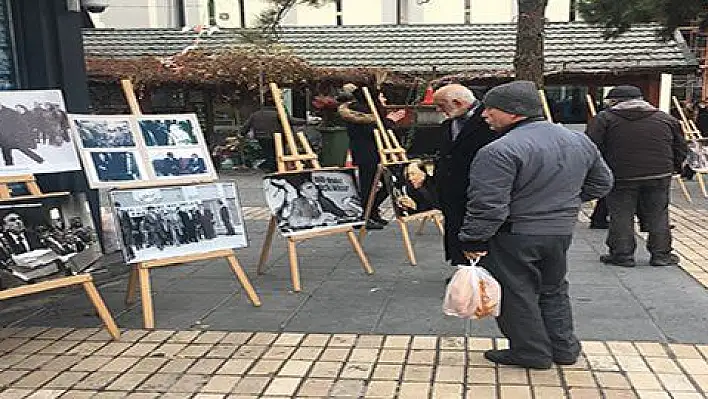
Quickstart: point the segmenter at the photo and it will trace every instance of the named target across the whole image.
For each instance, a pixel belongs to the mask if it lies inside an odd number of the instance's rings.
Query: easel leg
[[[364,214],[364,219],[365,223],[361,227],[359,231],[359,241],[363,242],[366,236],[367,229],[366,228],[366,223],[371,215],[373,208],[373,204],[378,188],[378,184],[382,177],[383,170],[381,165],[379,165],[376,172],[370,189]]]
[[[234,272],[249,298],[254,306],[262,306],[259,298],[246,275],[237,259],[235,255],[227,257],[229,263],[231,268]]]
[[[130,269],[127,290],[125,300],[125,304],[129,305],[135,302],[135,295],[137,287],[138,279],[138,264],[133,264],[129,265]]]
[[[706,190],[706,188],[702,173],[696,173],[696,177],[699,185],[701,189],[702,193],[704,197],[708,197],[708,193]]]
[[[373,274],[374,272],[359,242],[355,233],[351,230],[347,232],[347,236],[351,244],[358,256],[362,264],[363,268],[367,274]]]
[[[269,223],[265,239],[261,253],[259,262],[257,268],[257,274],[263,274],[265,270],[264,269],[269,256],[270,248],[271,248],[273,235],[274,235],[277,222],[275,217],[271,217]]]
[[[297,256],[296,247],[296,241],[290,238],[286,241],[288,241],[288,250],[290,266],[292,283],[293,283],[293,289],[296,293],[301,291],[299,271]]]
[[[441,221],[439,216],[433,216],[432,218],[437,227],[442,235],[444,235],[444,227],[442,222]]]
[[[114,320],[101,297],[94,284],[93,281],[89,281],[82,284],[88,297],[93,304],[97,311],[99,316],[103,322],[111,336],[117,341],[120,337],[120,333],[116,325]]]
[[[408,230],[407,223],[401,219],[397,219],[400,226],[405,248],[410,262],[412,266],[415,266],[417,263],[414,251],[412,245]]]
[[[418,235],[422,234],[423,231],[426,223],[429,217],[427,216],[422,219],[416,232],[416,235]]]
[[[139,267],[138,271],[139,275],[141,294],[143,312],[144,326],[145,329],[154,329],[154,323],[153,304],[151,294],[150,277],[148,268]]]
[[[692,203],[692,199],[682,179],[678,174],[676,178],[681,189],[687,202]]]

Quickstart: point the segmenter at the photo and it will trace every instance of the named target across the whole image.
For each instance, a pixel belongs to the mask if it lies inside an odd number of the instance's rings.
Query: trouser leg
[[[608,211],[606,202],[606,198],[601,198],[596,201],[596,203],[592,213],[590,217],[591,225],[596,226],[606,226],[608,222]]]
[[[377,171],[378,165],[372,164],[363,164],[359,165],[359,185],[361,196],[361,200],[365,210],[368,205],[369,198]],[[375,196],[373,201],[371,213],[374,215],[378,213],[378,207],[380,203],[376,203],[383,190],[379,190]],[[383,198],[385,199],[385,194]]]
[[[502,333],[509,339],[510,349],[516,359],[528,362],[546,362],[552,360],[551,342],[547,333],[539,302],[540,298],[539,291],[541,283],[540,278],[541,274],[535,264],[540,260],[542,255],[533,241],[533,237],[521,235],[502,233],[498,233],[490,242],[489,258],[486,266],[490,272],[498,281],[502,288],[501,314],[497,319],[497,323]]]
[[[261,148],[262,154],[265,160],[261,166],[261,168],[267,171],[276,171],[276,165],[274,143],[274,139],[271,137],[264,137],[262,138],[258,138],[257,140]]]
[[[670,228],[668,207],[669,203],[670,178],[647,181],[641,186],[639,194],[641,203],[642,218],[645,222],[648,233],[647,248],[652,257],[664,257],[671,253],[672,249],[672,240]]]
[[[610,255],[619,259],[633,258],[636,247],[636,241],[634,227],[634,217],[636,212],[639,189],[638,183],[632,182],[617,182],[612,190],[606,198],[610,217],[609,229],[606,243],[609,249]]]
[[[574,333],[572,310],[568,291],[569,285],[565,277],[567,272],[567,260],[566,255],[573,237],[569,235],[547,243],[547,251],[539,267],[542,274],[542,282],[539,303],[545,327],[551,343],[553,358],[573,362],[578,356],[580,352],[580,343]]]

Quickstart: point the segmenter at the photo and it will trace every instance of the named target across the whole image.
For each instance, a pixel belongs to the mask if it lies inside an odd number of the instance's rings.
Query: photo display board
[[[50,197],[20,202],[3,202],[0,206],[0,222],[2,226],[0,234],[0,270],[24,282],[34,282],[87,271],[102,255],[101,249],[87,200],[83,193],[57,197]]]
[[[108,115],[104,116],[88,115],[70,115],[70,123],[76,141],[79,147],[89,183],[92,188],[119,188],[149,186],[156,186],[162,184],[187,184],[214,181],[217,177],[209,152],[196,115],[192,114],[174,114],[170,115]]]
[[[0,147],[2,158],[0,166],[0,176],[8,176],[28,174],[39,174],[81,170],[81,165],[73,142],[62,93],[58,90],[24,90],[20,91],[0,91]]]
[[[399,217],[411,216],[415,214],[433,210],[438,208],[437,193],[431,168],[425,163],[417,161],[411,161],[386,165],[383,171],[382,179],[387,189],[390,194],[395,214]]]
[[[279,231],[285,236],[306,232],[319,231],[334,227],[346,225],[356,226],[364,223],[364,212],[358,191],[354,174],[355,168],[337,168],[272,174],[265,176],[263,182],[267,203],[272,215],[276,218]]]
[[[135,263],[203,253],[217,250],[243,248],[248,245],[245,226],[236,186],[232,183],[213,183],[209,184],[116,190],[109,193],[113,208],[113,219],[117,221],[122,252],[127,263]]]

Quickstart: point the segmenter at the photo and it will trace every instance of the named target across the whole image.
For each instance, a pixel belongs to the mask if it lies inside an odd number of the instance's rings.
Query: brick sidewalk
[[[482,357],[484,349],[506,347],[504,339],[392,335],[266,333],[126,330],[120,342],[111,342],[105,332],[95,329],[26,328],[0,330],[0,398],[154,398],[277,398],[293,397],[390,398],[500,398],[504,399],[589,398],[705,398],[708,391],[708,345],[659,344],[648,342],[583,342],[583,356],[577,365],[540,371],[494,366]]]

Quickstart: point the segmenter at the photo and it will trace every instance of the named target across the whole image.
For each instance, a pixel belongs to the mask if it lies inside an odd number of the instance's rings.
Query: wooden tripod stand
[[[294,136],[283,104],[280,90],[275,83],[270,83],[270,88],[273,95],[280,120],[285,133],[274,133],[275,152],[278,172],[320,170],[323,169],[303,132],[297,132],[297,138],[304,152],[300,152]],[[317,237],[341,233],[345,233],[362,264],[364,271],[368,274],[373,274],[373,270],[351,226],[336,226],[325,230],[306,232],[286,237],[288,245],[288,251],[293,292],[301,292],[301,286],[296,246],[298,242]],[[264,273],[277,223],[275,216],[271,216],[258,265],[258,274]],[[288,154],[284,153],[287,146]],[[285,143],[282,141],[285,136]]]
[[[0,289],[0,300],[8,299],[43,292],[76,285],[81,285],[84,289],[89,299],[92,303],[107,329],[110,335],[116,340],[120,338],[120,333],[110,312],[100,295],[94,283],[93,278],[90,274],[78,274],[80,275],[62,277],[38,283],[7,289]],[[30,199],[40,199],[50,197],[68,196],[69,192],[46,193],[42,193],[33,175],[21,175],[19,176],[9,176],[0,178],[0,201],[12,201]],[[16,197],[11,197],[11,191],[10,184],[19,183],[26,185],[30,194]]]
[[[252,304],[257,307],[261,305],[260,300],[238,260],[233,250],[227,249],[223,250],[216,250],[194,255],[178,256],[138,263],[130,265],[131,268],[125,300],[126,304],[132,304],[135,300],[135,294],[139,282],[142,304],[144,327],[148,329],[154,329],[154,313],[151,292],[150,269],[157,267],[174,266],[193,261],[226,258],[230,267],[239,281]],[[132,84],[129,80],[122,80],[121,83],[132,113],[139,116],[141,113]]]
[[[378,129],[374,129],[374,135],[380,159],[380,161],[370,191],[365,212],[365,220],[368,220],[371,214],[375,197],[385,169],[392,165],[411,162],[407,156],[406,151],[400,144],[393,131],[386,129],[383,123],[368,89],[364,86],[363,91],[368,103],[370,109],[375,117]],[[411,265],[416,265],[417,261],[408,229],[408,223],[414,221],[420,220],[421,222],[416,234],[421,233],[426,223],[429,219],[433,221],[443,235],[444,229],[441,220],[443,215],[440,210],[434,209],[429,211],[417,213],[409,216],[397,216],[396,219],[400,227],[404,246],[408,258]],[[364,226],[360,230],[359,239],[363,240],[366,234],[366,227]]]

